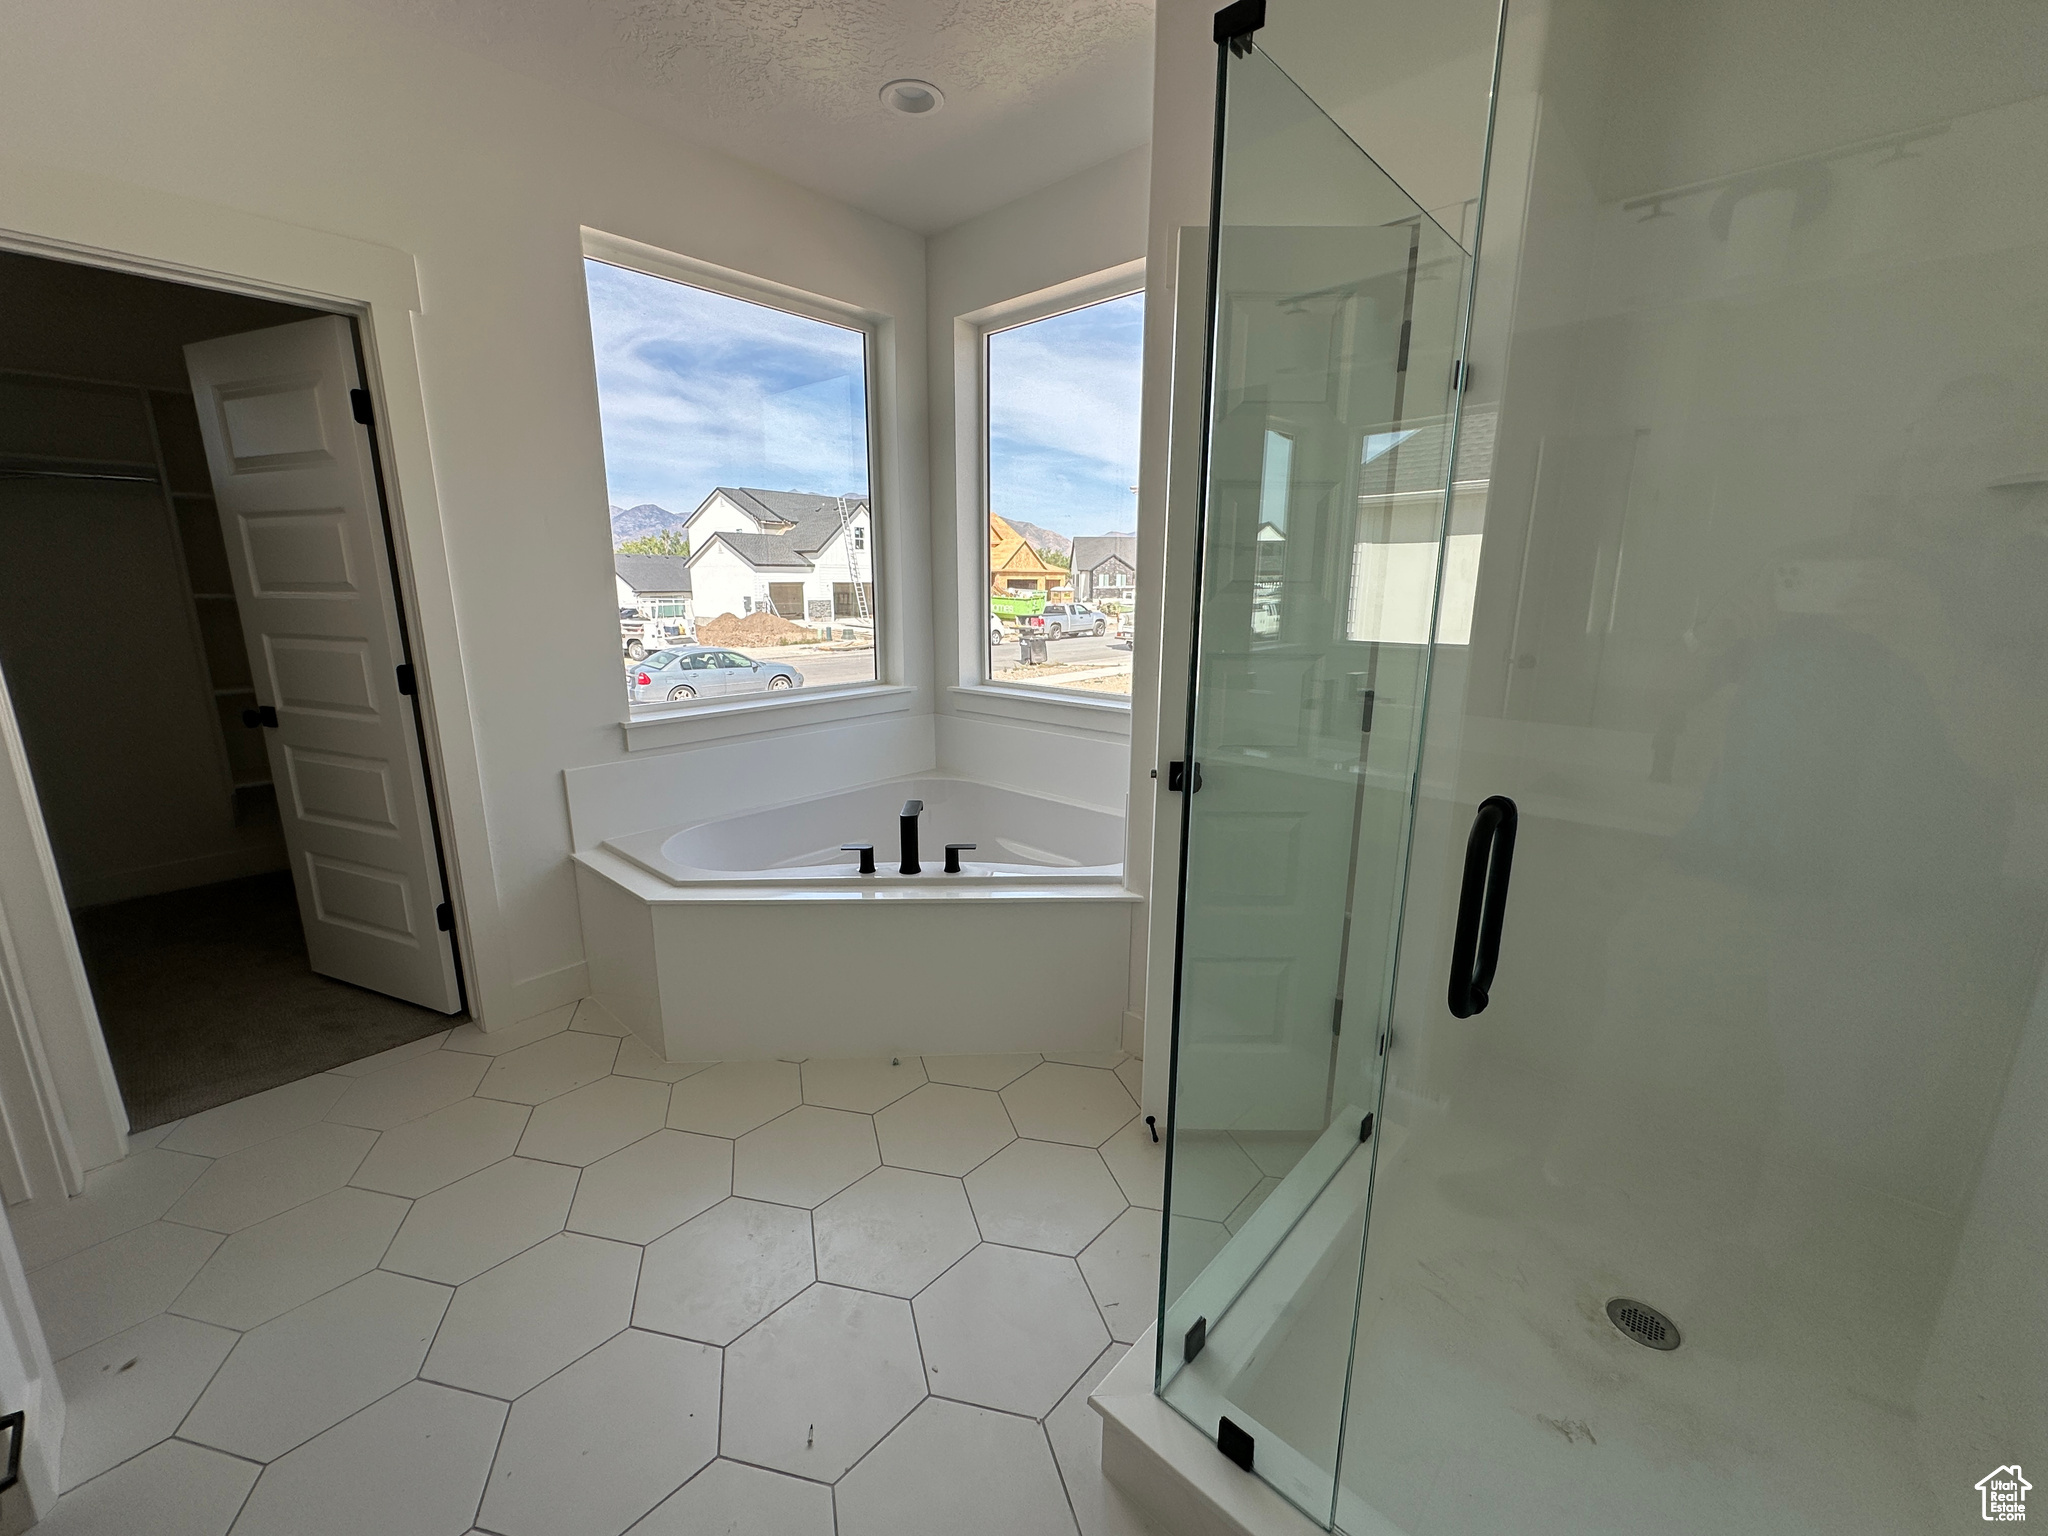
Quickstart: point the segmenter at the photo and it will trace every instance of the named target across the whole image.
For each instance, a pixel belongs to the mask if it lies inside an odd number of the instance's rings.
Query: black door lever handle
[[[1469,835],[1450,969],[1448,1003],[1451,1013],[1462,1020],[1486,1009],[1497,966],[1518,823],[1516,804],[1506,796],[1493,796],[1480,803]]]

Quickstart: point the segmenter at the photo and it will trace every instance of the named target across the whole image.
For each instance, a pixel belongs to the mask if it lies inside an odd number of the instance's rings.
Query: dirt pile
[[[763,646],[786,645],[816,638],[815,632],[771,612],[763,611],[740,617],[727,613],[699,622],[696,627],[698,642],[702,644],[732,646]]]

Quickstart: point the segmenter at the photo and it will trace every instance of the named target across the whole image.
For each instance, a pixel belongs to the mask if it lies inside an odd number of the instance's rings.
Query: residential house
[[[666,555],[614,554],[618,606],[638,610],[664,630],[677,629],[693,632],[695,623],[691,576],[687,557]]]
[[[873,623],[874,573],[871,510],[869,498],[720,486],[684,522],[692,546],[688,562],[696,612],[708,616],[771,611],[791,621]]]
[[[1097,605],[1129,605],[1135,601],[1136,585],[1137,539],[1136,534],[1108,534],[1093,536],[1077,536],[1073,543],[1071,576],[1076,599]]]
[[[989,566],[991,589],[997,593],[1035,592],[1048,593],[1069,586],[1070,571],[1052,564],[1004,519],[991,513],[989,517]]]

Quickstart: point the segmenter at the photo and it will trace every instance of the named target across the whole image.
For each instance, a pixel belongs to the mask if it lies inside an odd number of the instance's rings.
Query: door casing
[[[406,251],[261,217],[233,208],[105,180],[0,164],[0,204],[9,210],[0,248],[301,305],[355,319],[383,469],[397,590],[411,633],[426,771],[437,793],[455,936],[464,958],[470,1014],[485,1029],[512,1022],[523,1006],[490,862],[473,713],[463,672],[446,544],[436,493],[414,331],[421,303],[414,257]],[[22,1069],[34,1074],[61,1111],[48,1130],[49,1156],[35,1161],[67,1170],[59,1188],[31,1190],[31,1198],[60,1197],[82,1188],[82,1173],[125,1156],[127,1124],[24,765],[12,756],[0,755],[5,787],[35,825],[0,876],[18,938],[25,925],[49,934],[50,943],[21,944],[0,956],[18,1000],[27,998]]]

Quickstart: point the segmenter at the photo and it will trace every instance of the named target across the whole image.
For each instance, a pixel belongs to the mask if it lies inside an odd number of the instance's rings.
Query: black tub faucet
[[[901,861],[899,873],[907,876],[921,873],[918,857],[918,819],[923,809],[923,801],[916,799],[905,801],[900,817],[900,831]]]

